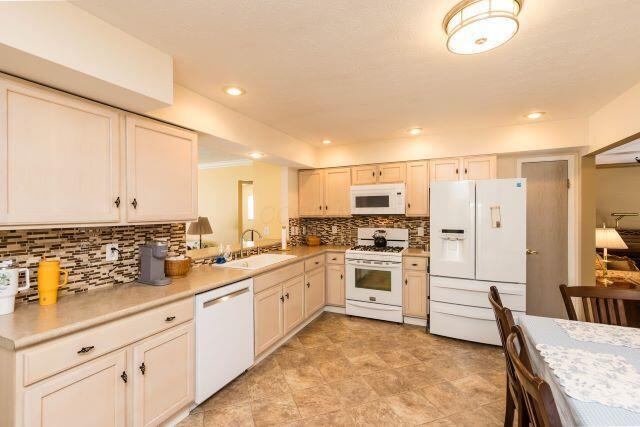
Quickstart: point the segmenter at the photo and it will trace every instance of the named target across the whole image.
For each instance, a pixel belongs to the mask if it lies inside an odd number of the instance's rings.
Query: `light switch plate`
[[[424,235],[424,227],[418,227],[417,230],[417,234],[419,237],[423,237]]]
[[[118,244],[107,244],[106,247],[106,261],[112,261],[110,262],[117,261],[119,258],[119,252],[116,250],[112,250],[113,248],[118,249]]]
[[[337,232],[337,226],[335,225],[333,225],[331,229],[332,234],[336,234]]]

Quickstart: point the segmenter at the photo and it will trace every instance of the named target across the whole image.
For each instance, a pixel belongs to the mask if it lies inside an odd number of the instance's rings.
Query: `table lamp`
[[[628,249],[628,247],[617,232],[615,228],[607,228],[604,223],[602,228],[596,228],[596,248],[604,248],[603,285],[608,286],[614,282],[607,278],[608,270],[607,266],[608,260],[608,249]]]
[[[191,223],[188,229],[187,234],[192,235],[199,235],[200,239],[199,248],[202,249],[202,234],[212,234],[213,232],[212,228],[209,221],[207,217],[198,217],[197,221]]]

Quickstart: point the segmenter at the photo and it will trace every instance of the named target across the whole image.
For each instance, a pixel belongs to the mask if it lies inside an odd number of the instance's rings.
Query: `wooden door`
[[[429,215],[429,161],[419,161],[407,163],[406,201],[407,201],[406,216],[425,216]]]
[[[126,370],[126,352],[121,350],[83,364],[78,367],[31,386],[24,392],[24,425],[28,427],[83,427],[88,426],[103,427],[124,426],[126,422],[126,384],[122,377]]]
[[[378,179],[378,165],[362,165],[360,166],[355,166],[351,168],[352,181],[352,185],[362,185],[373,184],[377,183]]]
[[[255,356],[266,350],[278,341],[284,335],[283,306],[284,297],[281,284],[258,293],[254,297],[254,322]]]
[[[401,183],[405,182],[406,178],[406,163],[389,163],[379,165],[378,169],[378,183]]]
[[[435,159],[430,161],[430,182],[443,181],[455,181],[460,179],[460,164],[461,162],[459,158],[446,158],[442,159]]]
[[[117,223],[120,219],[119,201],[124,202],[124,196],[120,194],[120,146],[119,113],[107,107],[56,92],[0,80],[0,169],[0,225],[108,223]]]
[[[526,314],[558,318],[568,318],[559,289],[559,285],[568,282],[568,162],[564,160],[553,161],[522,163],[522,177],[527,179],[527,205],[526,222],[527,248],[538,252],[527,257]]]
[[[306,287],[305,288],[305,314],[307,318],[325,305],[325,270],[323,266],[305,274]]]
[[[328,264],[326,268],[326,304],[336,306],[345,307],[345,289],[344,272],[345,268],[344,265],[340,265]]]
[[[130,377],[133,377],[133,410],[133,426],[156,426],[175,414],[194,400],[195,393],[194,374],[195,361],[194,354],[195,347],[193,322],[189,322],[153,336],[134,346],[133,351],[133,367],[134,371]]]
[[[351,172],[351,168],[336,168],[325,170],[324,187],[324,201],[325,207],[324,216],[349,216],[351,212],[350,209],[350,196]]]
[[[299,215],[307,217],[318,216],[322,216],[324,213],[323,206],[324,208],[324,171],[320,170],[305,170],[299,172]]]
[[[130,222],[191,221],[197,219],[197,196],[198,156],[197,137],[195,133],[136,116],[126,116],[127,140],[127,218]]]
[[[404,315],[413,317],[426,318],[427,314],[427,304],[428,288],[426,272],[414,271],[407,270],[404,274],[404,291],[403,295]]]
[[[284,334],[286,334],[292,330],[304,320],[304,275],[300,275],[283,283],[283,294],[285,298],[284,303]]]
[[[472,180],[495,179],[497,175],[497,156],[475,156],[473,157],[464,157],[463,162],[462,179],[468,180]]]

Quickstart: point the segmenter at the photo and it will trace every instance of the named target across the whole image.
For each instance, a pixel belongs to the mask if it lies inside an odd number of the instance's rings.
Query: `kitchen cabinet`
[[[378,175],[378,165],[361,165],[359,166],[354,166],[351,168],[352,180],[352,185],[364,185],[373,184],[377,183]]]
[[[41,225],[53,224],[116,223],[120,221],[119,205],[125,198],[121,193],[120,124],[120,115],[117,110],[92,102],[33,85],[18,83],[9,79],[0,79],[0,147],[0,226]]]
[[[430,182],[460,180],[460,175],[461,162],[460,158],[444,158],[442,159],[434,159],[430,161]]]
[[[127,371],[126,350],[120,350],[89,362],[30,387],[24,394],[24,425],[28,427],[53,426],[76,426],[117,427],[126,425],[126,384],[122,377]]]
[[[351,174],[350,168],[332,168],[324,171],[324,216],[349,216],[351,212],[350,209],[350,196]]]
[[[195,133],[129,114],[126,119],[127,201],[127,221],[132,222],[190,221],[197,219],[197,200],[198,154],[197,137]]]
[[[299,215],[304,217],[323,216],[324,212],[323,208],[324,204],[324,172],[321,170],[305,170],[299,172]]]
[[[320,267],[305,273],[305,315],[307,318],[325,305],[325,271],[324,267]]]
[[[475,156],[473,157],[467,157],[463,158],[463,179],[473,180],[490,179],[495,179],[497,176],[497,156]]]
[[[326,269],[326,304],[329,305],[345,307],[345,282],[344,277],[345,273],[345,269],[344,265],[336,264],[327,264]]]
[[[133,347],[133,398],[132,413],[134,426],[155,426],[164,421],[194,400],[195,387],[194,382],[194,339],[193,322],[188,322],[163,333],[151,337],[141,342]]]
[[[284,315],[283,319],[284,323],[284,335],[296,328],[305,318],[304,305],[304,276],[300,275],[289,280],[283,284],[284,306]]]
[[[284,298],[281,285],[277,285],[256,294],[254,298],[254,326],[255,354],[258,355],[276,343],[284,334],[284,324],[283,319],[284,315],[283,308]]]
[[[418,161],[416,162],[408,162],[406,166],[406,199],[407,203],[406,212],[406,216],[425,216],[429,215],[429,161]]]
[[[428,314],[428,298],[429,294],[428,277],[428,258],[422,257],[404,257],[403,262],[404,273],[403,282],[404,286],[403,293],[403,310],[405,316],[420,318],[426,318]]]
[[[400,183],[405,182],[406,178],[406,163],[389,163],[387,164],[380,164],[378,167],[378,183]]]

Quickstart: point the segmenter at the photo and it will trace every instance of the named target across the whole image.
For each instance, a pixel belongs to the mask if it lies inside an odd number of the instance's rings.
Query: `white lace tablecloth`
[[[617,407],[636,412],[640,412],[640,375],[634,367],[621,356],[605,353],[599,353],[573,348],[543,344],[538,344],[536,347],[546,362],[550,367],[567,394],[576,399],[587,402],[596,402],[608,406]]]
[[[636,328],[624,327],[602,324],[590,323],[560,319],[553,319],[557,324],[565,330],[572,339],[580,341],[623,346],[640,349],[640,329]]]

